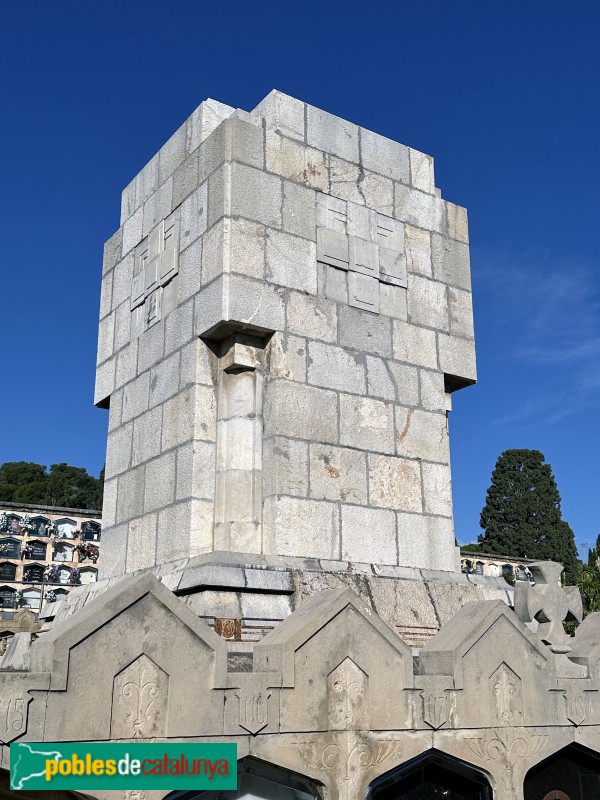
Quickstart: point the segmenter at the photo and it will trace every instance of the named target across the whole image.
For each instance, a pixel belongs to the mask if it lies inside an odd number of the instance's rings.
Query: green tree
[[[574,535],[568,523],[562,520],[560,495],[550,465],[545,462],[544,456],[539,450],[511,449],[502,453],[497,461],[480,519],[480,524],[484,531],[477,539],[488,552],[544,560],[560,561],[565,569],[564,577],[567,584],[576,583],[578,561]]]
[[[84,468],[74,467],[65,463],[53,464],[48,472],[45,466],[30,462],[6,462],[0,466],[0,501],[91,509],[101,509],[104,475],[104,467],[99,479],[89,475]]]

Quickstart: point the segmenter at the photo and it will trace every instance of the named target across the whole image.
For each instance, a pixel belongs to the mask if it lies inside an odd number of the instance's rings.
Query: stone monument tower
[[[600,795],[600,614],[590,614],[572,637],[562,626],[582,620],[579,591],[560,585],[561,565],[546,562],[530,565],[536,582],[511,588],[502,580],[460,574],[454,544],[447,417],[452,393],[476,380],[466,212],[439,195],[430,157],[274,91],[249,114],[210,100],[201,105],[123,192],[121,227],[107,243],[103,270],[96,403],[109,411],[102,553],[105,577],[42,609],[42,635],[16,634],[0,664],[0,792],[4,797],[10,742],[234,741],[238,748],[239,789],[231,797],[267,800],[410,800],[429,796],[455,800],[596,800]],[[119,800],[217,800],[216,793],[156,791],[119,792]],[[114,791],[94,791],[96,800],[113,800]],[[17,800],[36,800],[23,790]]]
[[[210,100],[201,105],[123,192],[121,226],[106,245],[95,402],[110,409],[105,486],[103,568],[107,577],[210,552],[270,555],[454,571],[457,564],[453,526],[447,417],[453,392],[476,381],[466,210],[441,198],[431,157],[274,91],[252,113],[243,112]]]

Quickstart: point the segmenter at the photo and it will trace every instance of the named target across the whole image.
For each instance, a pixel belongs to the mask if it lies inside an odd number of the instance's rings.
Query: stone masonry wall
[[[123,192],[121,227],[106,244],[101,307],[96,403],[110,408],[105,488],[103,574],[109,576],[215,550],[297,556],[455,570],[446,394],[476,380],[466,210],[442,200],[434,182],[432,158],[274,91],[250,114],[210,101],[203,103]]]

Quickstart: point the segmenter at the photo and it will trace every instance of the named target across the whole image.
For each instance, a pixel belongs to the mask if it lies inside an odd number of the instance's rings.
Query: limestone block
[[[145,201],[143,208],[143,215],[142,236],[148,235],[153,228],[170,214],[173,209],[173,179],[169,178]]]
[[[264,503],[263,522],[265,533],[265,551],[282,555],[297,556],[308,556],[316,558],[339,558],[340,550],[340,537],[338,511],[335,503],[280,496],[266,498]]]
[[[147,370],[152,366],[160,362],[164,354],[164,325],[160,322],[144,332],[143,338],[139,344],[138,349],[138,374]]]
[[[231,167],[231,214],[240,216],[277,228],[281,228],[282,184],[281,180],[275,176],[241,164],[233,163]]]
[[[105,530],[103,534],[105,542],[109,542],[108,546],[105,546],[105,552],[99,566],[99,578],[105,578],[123,574],[126,561],[127,531],[127,524],[123,525],[113,526],[109,530]]]
[[[136,377],[137,371],[138,343],[137,339],[131,342],[129,346],[124,348],[117,354],[115,368],[115,386],[119,387],[123,386],[131,381]]]
[[[205,182],[185,199],[181,206],[180,213],[180,234],[179,251],[181,253],[200,236],[204,233],[207,227],[207,200],[208,184]]]
[[[367,504],[366,454],[359,451],[340,447],[334,447],[313,443],[310,447],[310,493],[313,498],[352,503]]]
[[[317,279],[316,248],[314,243],[302,238],[268,228],[266,238],[267,277],[272,282],[286,287],[315,294],[317,290]]]
[[[196,189],[200,183],[199,178],[199,149],[187,156],[183,163],[176,169],[173,175],[173,206],[176,207],[180,205],[184,199]]]
[[[113,269],[102,277],[101,287],[100,306],[100,318],[101,320],[111,312],[112,308],[112,301],[113,281],[115,270]]]
[[[130,344],[131,336],[131,314],[129,302],[125,301],[115,310],[114,347],[115,352]]]
[[[379,290],[379,309],[380,313],[396,319],[407,320],[408,316],[407,299],[407,291],[405,288],[386,283],[380,283]]]
[[[354,348],[363,352],[371,352],[383,357],[392,355],[392,341],[391,322],[388,318],[374,315],[355,308],[340,306],[339,311],[339,342],[342,346]]]
[[[393,335],[394,355],[396,359],[432,369],[438,369],[435,332],[399,320],[393,322]]]
[[[113,355],[114,335],[114,326],[115,314],[113,312],[100,321],[99,326],[98,348],[97,355],[97,363],[100,364]]]
[[[172,450],[147,463],[146,468],[145,486],[144,509],[147,512],[162,508],[173,502],[175,497],[175,474],[176,454]]]
[[[445,284],[412,274],[409,278],[408,299],[408,310],[411,323],[435,328],[445,331],[449,330],[448,313],[448,304]]]
[[[121,204],[120,223],[121,225],[135,212],[136,208],[135,185],[135,177],[125,188],[122,192],[121,197]]]
[[[136,418],[133,423],[133,439],[131,461],[131,465],[135,466],[156,456],[160,453],[161,447],[162,421],[162,407],[156,407]]]
[[[358,204],[365,205],[365,199],[361,192],[361,188],[359,181],[362,177],[363,173],[361,169],[357,164],[342,160],[333,156],[330,159],[330,178],[331,192],[335,197]]]
[[[193,313],[194,309],[193,300],[191,299],[186,303],[181,305],[165,319],[165,355],[168,355],[174,351],[179,349],[190,341],[193,336]]]
[[[407,260],[407,267],[408,271],[416,274],[420,274],[428,277],[432,277],[431,235],[429,231],[423,230],[409,225],[405,225],[405,244]]]
[[[394,186],[392,180],[372,172],[364,170],[359,180],[358,185],[359,192],[365,203],[370,208],[372,208],[381,213],[391,217],[394,212]]]
[[[169,178],[186,158],[186,123],[184,123],[170,138],[162,147],[158,154],[159,161],[158,174],[158,181],[160,185]]]
[[[97,367],[96,372],[94,403],[97,405],[104,402],[111,394],[115,387],[115,375],[116,359],[113,357]]]
[[[469,338],[474,338],[473,318],[472,297],[471,292],[463,291],[452,287],[448,287],[448,303],[450,322],[450,332],[455,335],[462,336]]]
[[[134,214],[125,221],[122,231],[122,257],[124,257],[143,239],[143,207],[139,207]]]
[[[420,393],[421,405],[428,410],[439,412],[445,410],[445,397],[444,378],[443,373],[434,371],[420,369],[419,373]]]
[[[121,473],[128,469],[131,463],[131,454],[133,431],[133,423],[125,424],[108,434],[107,443],[107,454],[105,471],[107,477],[112,477]]]
[[[366,382],[364,362],[358,357],[342,348],[318,342],[309,342],[308,349],[308,382],[315,385],[347,392],[362,394],[366,393]]]
[[[348,161],[359,162],[359,130],[357,126],[347,121],[312,106],[307,106],[307,140],[308,144],[323,151],[328,152]]]
[[[471,286],[469,248],[467,244],[450,239],[437,234],[432,234],[432,256],[434,277],[455,287],[470,290]]]
[[[432,569],[451,571],[455,571],[454,540],[454,531],[451,519],[399,511],[397,515],[398,523],[398,534],[399,564],[406,566],[422,567],[425,563]]]
[[[287,301],[287,324],[290,332],[303,336],[307,336],[329,342],[334,342],[337,338],[337,309],[335,304],[323,298],[310,296],[297,292],[290,292]]]
[[[340,399],[340,442],[344,445],[377,452],[394,453],[393,408],[391,404],[365,397],[341,394]]]
[[[212,500],[214,498],[216,453],[214,443],[194,441],[179,447],[177,451],[177,457],[176,500],[181,500],[189,498],[206,499]]]
[[[117,486],[118,482],[117,478],[112,480],[105,480],[103,492],[102,513],[102,523],[105,528],[113,526],[116,520],[117,492]]]
[[[188,556],[190,552],[190,541],[192,501],[188,498],[186,501],[177,503],[160,511],[158,515],[156,542],[156,563],[160,564]]]
[[[177,392],[179,385],[180,353],[176,352],[164,359],[151,369],[150,376],[150,396],[149,400],[151,408],[152,407],[162,403]]]
[[[103,257],[103,268],[102,272],[103,276],[111,270],[120,262],[123,256],[122,240],[123,236],[123,228],[121,227],[107,240],[104,246]]]
[[[431,598],[424,582],[420,580],[394,580],[371,577],[369,581],[369,588],[374,608],[382,619],[393,629],[399,630],[400,636],[406,628],[428,629],[433,632],[438,629],[439,625]]]
[[[159,157],[157,153],[143,168],[138,174],[135,179],[136,203],[136,208],[141,207],[146,201],[159,187]]]
[[[305,134],[305,104],[300,101],[281,92],[273,90],[256,106],[252,113],[265,118],[267,124],[267,128],[279,131],[286,136],[303,141]]]
[[[182,348],[181,355],[180,389],[193,383],[208,386],[214,386],[212,370],[212,363],[217,360],[205,343],[200,340],[195,338],[187,345]]]
[[[444,230],[445,218],[443,201],[434,195],[422,192],[395,182],[395,207],[394,216],[410,225],[439,233]]]
[[[369,493],[370,503],[375,506],[411,512],[422,512],[421,483],[421,476],[418,462],[402,458],[386,456],[378,456],[369,454]]]
[[[313,190],[284,180],[283,185],[283,201],[282,220],[283,228],[291,233],[314,241],[316,233],[316,194]]]
[[[131,469],[119,476],[118,483],[117,510],[117,521],[119,522],[143,515],[144,505],[145,483],[145,466],[143,465],[136,468]]]
[[[163,416],[162,449],[165,451],[182,444],[193,438],[204,438],[203,433],[214,435],[216,421],[215,410],[216,404],[207,391],[197,398],[197,388],[192,386],[181,391],[162,405]],[[199,409],[198,418],[204,421],[205,429],[196,430],[195,425],[197,410],[196,401],[203,403],[203,407]]]
[[[410,151],[410,163],[411,183],[413,187],[429,194],[434,194],[435,190],[433,159],[427,155],[411,148]]]
[[[393,511],[371,509],[360,506],[342,505],[342,558],[351,561],[391,564],[397,563],[396,527],[396,520]]]
[[[234,219],[226,221],[229,225],[224,228],[229,234],[229,243],[226,236],[223,244],[226,249],[224,259],[228,259],[228,268],[232,271],[262,280],[265,274],[266,254],[266,228],[262,225],[242,219]],[[227,244],[229,244],[229,251],[227,254]],[[209,280],[208,274],[205,280]]]
[[[176,284],[177,294],[176,303],[182,304],[196,293],[200,289],[201,283],[202,245],[202,239],[200,238],[186,248],[179,258],[179,271],[177,277],[172,283]]]
[[[452,517],[452,497],[450,467],[445,464],[435,464],[422,462],[424,506],[427,513],[448,517]]]
[[[467,210],[462,207],[449,202],[445,200],[447,227],[446,232],[449,237],[465,243],[469,242]]]
[[[319,294],[325,297],[329,300],[347,305],[349,300],[348,284],[347,273],[345,269],[339,269],[319,262],[318,269]]]
[[[396,406],[396,440],[397,454],[405,457],[423,459],[448,464],[449,460],[449,448],[447,422],[445,413],[436,414],[431,412]]]
[[[317,228],[317,258],[321,262],[346,271],[349,267],[349,242],[347,236],[341,232],[325,228]]]
[[[302,385],[288,381],[276,380],[268,383],[265,388],[265,435],[289,436],[307,440],[331,443],[337,443],[338,438],[337,421],[337,396],[335,392]],[[360,399],[352,397],[352,401]]]
[[[212,99],[207,99],[193,112],[186,122],[186,150],[189,154],[202,144],[218,126],[221,122],[232,114],[236,110],[232,107]]]
[[[475,382],[477,377],[476,370],[474,342],[469,339],[465,339],[440,333],[438,337],[440,368],[447,374],[463,378],[469,382]]]
[[[272,337],[266,349],[267,359],[267,369],[270,376],[274,378],[281,378],[294,381],[306,382],[306,341],[302,338],[289,335],[283,335],[277,331]]]
[[[195,331],[198,336],[210,337],[216,328],[221,328],[224,321],[232,320],[250,332],[263,332],[284,329],[285,309],[283,295],[285,290],[270,283],[255,281],[244,276],[231,274],[226,284],[221,278],[216,280],[195,297]]]
[[[112,431],[121,426],[123,393],[121,389],[117,389],[111,394],[109,413],[109,419],[108,430]]]
[[[304,497],[308,495],[308,478],[309,474],[308,459],[308,445],[304,442],[282,437],[274,437],[263,441],[263,478],[264,496],[268,497],[272,495],[288,495]]]
[[[418,405],[419,393],[417,371],[415,367],[377,358],[373,356],[366,356],[368,383],[368,393],[376,397],[399,402],[404,405]]]
[[[214,505],[213,501],[193,500],[191,506],[191,519],[190,542],[189,555],[193,556],[211,551],[213,547]]]
[[[155,561],[157,514],[146,514],[129,522],[128,532],[126,564],[126,572],[134,572],[154,565]]]
[[[409,180],[409,161],[408,148],[397,142],[363,128],[361,128],[360,142],[361,162],[366,169],[386,176],[396,181],[407,184]]]
[[[266,130],[266,162],[267,170],[293,181],[321,191],[327,192],[329,188],[329,170],[325,153],[312,147],[308,147],[292,139],[286,137],[274,131]]]

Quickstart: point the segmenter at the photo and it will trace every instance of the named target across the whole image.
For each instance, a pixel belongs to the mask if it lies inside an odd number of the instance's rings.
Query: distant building
[[[0,618],[9,622],[17,610],[25,608],[37,614],[45,602],[52,602],[68,594],[75,586],[96,581],[99,567],[101,528],[101,515],[99,511],[8,503],[0,503]]]
[[[530,563],[535,563],[536,559],[532,559],[469,551],[461,549],[461,572],[468,574],[475,574],[492,577],[503,577],[511,581],[533,581],[529,567]]]

